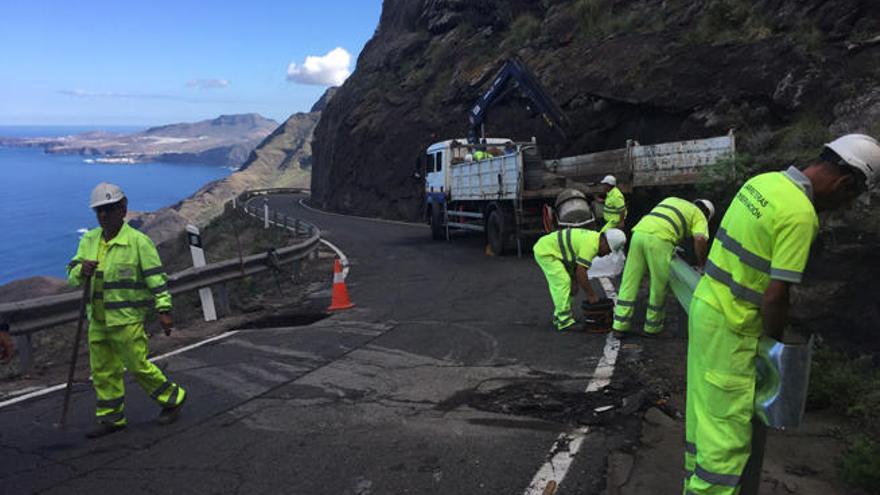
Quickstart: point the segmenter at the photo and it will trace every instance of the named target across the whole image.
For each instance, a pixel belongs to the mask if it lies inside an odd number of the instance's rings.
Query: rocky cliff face
[[[421,182],[413,177],[420,154],[430,142],[466,135],[468,110],[506,58],[514,54],[524,60],[572,122],[565,140],[554,134],[512,94],[490,111],[486,124],[486,135],[526,139],[536,135],[546,157],[589,152],[624,146],[626,138],[648,143],[716,135],[736,127],[739,150],[750,153],[755,160],[775,166],[813,155],[831,133],[860,131],[880,135],[880,37],[880,11],[873,0],[764,0],[753,2],[742,0],[575,0],[385,0],[378,29],[359,57],[357,68],[327,107],[315,132],[312,186],[314,200],[326,207],[341,211],[412,219],[420,213]]]

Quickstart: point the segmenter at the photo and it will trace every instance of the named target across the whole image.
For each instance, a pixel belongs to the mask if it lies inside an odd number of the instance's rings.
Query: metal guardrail
[[[300,220],[283,219],[276,213],[273,219],[268,220],[270,224],[289,229],[299,234],[303,233],[309,235],[305,241],[267,252],[248,256],[241,259],[235,258],[213,263],[197,268],[190,268],[170,275],[168,281],[169,289],[172,294],[179,294],[241,278],[263,272],[305,258],[318,247],[320,240],[320,231],[310,223]],[[80,291],[0,304],[0,315],[10,326],[11,334],[15,336],[23,336],[59,325],[75,321],[78,315]],[[303,189],[263,189],[242,193],[236,201],[246,205],[246,201],[256,196],[274,193],[301,193]],[[252,216],[260,217],[253,208],[245,208],[246,212]]]
[[[673,255],[671,263],[669,282],[670,288],[680,304],[684,314],[688,312],[692,297],[701,276],[699,272],[677,255]]]

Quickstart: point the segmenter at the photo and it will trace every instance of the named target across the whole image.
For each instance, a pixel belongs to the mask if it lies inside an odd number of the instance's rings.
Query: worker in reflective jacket
[[[708,222],[714,213],[714,206],[709,200],[699,199],[692,202],[676,197],[669,197],[662,201],[635,225],[632,232],[630,246],[615,308],[613,330],[619,334],[629,331],[640,284],[645,271],[649,271],[650,291],[644,327],[645,334],[657,334],[663,330],[665,299],[672,256],[675,246],[687,237],[692,237],[698,265],[701,269],[705,263],[708,250]]]
[[[604,224],[600,232],[604,232],[612,228],[616,228],[621,229],[625,228],[625,221],[627,212],[624,195],[617,187],[617,179],[612,175],[606,175],[601,182],[604,190],[604,200],[599,200],[604,202],[603,215]]]
[[[570,300],[579,286],[584,290],[590,304],[599,301],[589,281],[587,273],[595,257],[606,255],[613,251],[619,251],[625,246],[626,235],[618,229],[611,229],[601,234],[595,231],[569,227],[545,235],[538,240],[533,249],[535,259],[545,275],[554,307],[553,322],[558,331],[563,331],[574,325],[576,321],[572,314]]]
[[[880,167],[880,144],[868,135],[848,134],[826,144],[818,160],[802,170],[791,166],[787,171],[761,174],[747,181],[740,189],[726,211],[710,251],[703,276],[698,284],[689,308],[685,465],[686,473],[684,493],[698,495],[723,495],[739,493],[741,478],[751,448],[756,378],[755,362],[759,339],[764,335],[780,341],[788,321],[790,284],[800,283],[812,242],[818,231],[817,211],[834,209],[846,205],[871,186]]]
[[[121,189],[113,184],[101,183],[92,190],[90,205],[95,212],[100,226],[85,233],[80,241],[77,253],[67,268],[69,284],[79,286],[88,281],[91,285],[87,310],[89,322],[88,337],[91,373],[97,399],[97,427],[86,434],[93,439],[125,428],[123,372],[127,369],[139,384],[162,408],[159,417],[160,424],[169,424],[176,420],[186,398],[185,390],[167,378],[157,366],[147,360],[148,344],[144,326],[145,318],[151,307],[158,312],[160,323],[167,335],[172,328],[171,297],[166,284],[167,278],[154,244],[147,236],[131,227],[124,220],[127,210],[127,200]]]

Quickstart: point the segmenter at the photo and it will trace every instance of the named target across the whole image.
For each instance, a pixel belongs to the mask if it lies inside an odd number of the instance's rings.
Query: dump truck
[[[521,253],[525,243],[553,229],[553,207],[558,194],[568,188],[575,188],[593,197],[602,190],[599,181],[608,173],[615,176],[622,191],[631,192],[633,188],[691,184],[698,181],[704,168],[735,154],[735,138],[732,130],[727,135],[709,138],[646,145],[630,140],[621,148],[574,156],[546,160],[542,158],[539,146],[535,141],[518,142],[503,138],[484,138],[475,144],[464,138],[447,140],[431,144],[425,152],[425,219],[430,224],[433,240],[450,239],[450,230],[467,230],[485,233],[487,246],[496,255],[515,249]],[[594,217],[601,217],[601,206],[593,201]],[[490,156],[478,160],[472,159],[478,151]]]

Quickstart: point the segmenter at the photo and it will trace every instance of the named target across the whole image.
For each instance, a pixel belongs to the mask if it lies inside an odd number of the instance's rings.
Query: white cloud
[[[326,86],[340,86],[350,74],[351,54],[341,47],[337,47],[323,56],[307,56],[302,66],[290,62],[287,72],[287,79],[293,82],[304,84]]]
[[[193,79],[186,83],[187,86],[202,89],[210,89],[227,88],[229,85],[229,81],[224,79]]]

